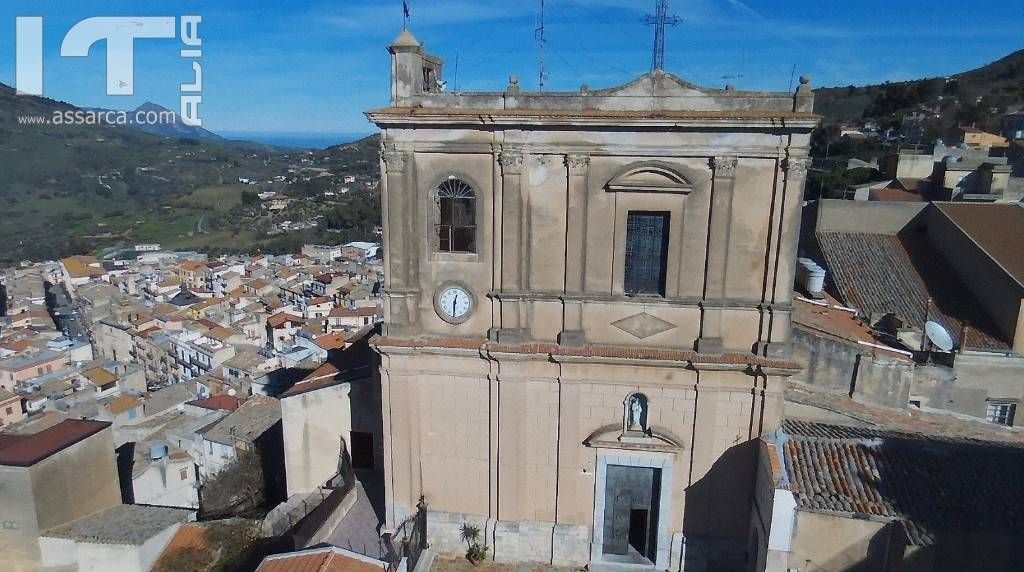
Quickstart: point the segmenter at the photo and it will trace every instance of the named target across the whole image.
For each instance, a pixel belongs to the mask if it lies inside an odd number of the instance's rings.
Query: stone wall
[[[793,380],[804,383],[826,392],[850,396],[864,403],[902,409],[907,406],[914,376],[915,366],[913,360],[881,355],[864,346],[857,345],[852,342],[819,335],[801,328],[794,328],[794,358],[805,364],[803,371],[793,376]]]

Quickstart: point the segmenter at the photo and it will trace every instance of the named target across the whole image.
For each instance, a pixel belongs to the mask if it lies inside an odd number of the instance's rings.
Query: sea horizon
[[[305,132],[274,132],[222,131],[217,133],[226,139],[248,141],[270,145],[300,149],[321,149],[332,146],[356,141],[373,134],[369,132],[313,133]]]

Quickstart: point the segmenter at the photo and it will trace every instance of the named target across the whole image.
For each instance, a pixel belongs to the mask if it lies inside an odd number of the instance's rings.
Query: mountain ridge
[[[940,116],[931,127],[934,136],[944,136],[958,124],[972,124],[987,130],[998,129],[999,114],[1024,108],[1024,48],[980,67],[948,76],[930,77],[897,82],[890,82],[863,86],[827,87],[816,89],[815,111],[825,118],[826,124],[872,118],[894,127],[906,113],[924,106],[937,110]]]

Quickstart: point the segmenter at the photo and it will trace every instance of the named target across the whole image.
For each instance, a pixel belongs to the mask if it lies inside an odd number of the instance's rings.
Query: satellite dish
[[[928,321],[925,326],[925,334],[934,346],[945,352],[949,352],[953,350],[954,346],[954,340],[947,330],[943,326],[936,322],[932,321]]]
[[[237,392],[236,391],[234,388],[230,388],[228,391],[228,395],[231,396],[235,396]]]

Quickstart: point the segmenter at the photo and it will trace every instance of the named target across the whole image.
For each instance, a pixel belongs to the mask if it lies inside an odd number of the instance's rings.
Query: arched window
[[[436,199],[439,216],[437,225],[438,247],[439,252],[470,253],[476,252],[476,197],[473,188],[463,181],[452,177],[439,184],[436,191]]]

